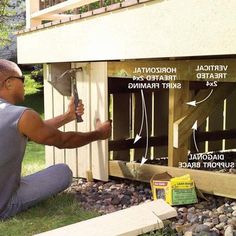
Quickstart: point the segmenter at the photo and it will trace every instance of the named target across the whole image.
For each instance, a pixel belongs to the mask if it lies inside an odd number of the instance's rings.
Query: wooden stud
[[[168,165],[171,166],[178,166],[179,161],[187,161],[188,146],[188,142],[185,138],[185,142],[180,144],[177,149],[174,146],[174,139],[176,138],[174,134],[174,123],[181,118],[186,115],[188,108],[188,106],[186,106],[186,102],[189,101],[189,83],[188,81],[184,81],[183,80],[181,89],[170,89],[169,92],[169,118],[168,145]]]
[[[236,95],[236,91],[235,91],[227,98],[226,105],[226,130],[231,129],[235,129],[236,127],[235,120],[236,122],[236,112],[235,107]],[[236,146],[236,139],[232,140],[226,140],[225,145],[226,149],[234,149]],[[236,85],[231,85],[234,86]]]
[[[167,90],[165,91],[164,90],[160,91],[154,92],[154,136],[156,137],[163,136],[167,136],[168,134],[168,122],[169,104],[168,100],[169,96],[169,92]],[[154,150],[154,157],[159,157],[157,158],[163,157],[167,157],[168,155],[168,149],[167,145],[165,146],[159,147],[155,147]]]
[[[130,94],[122,93],[120,94],[113,94],[112,115],[113,119],[112,123],[113,129],[113,139],[116,140],[125,139],[123,140],[130,138],[130,114],[129,110],[130,104]],[[113,159],[116,160],[122,160],[129,161],[130,159],[130,154],[129,150],[121,151],[114,151],[113,154]],[[117,88],[119,88],[124,80],[120,79],[117,84]],[[109,79],[109,86],[113,83],[113,79]]]
[[[219,130],[223,130],[223,114],[224,104],[224,100],[222,100],[222,101],[218,103],[217,108],[210,114],[209,119],[209,132]],[[208,142],[208,149],[209,151],[222,150],[222,140],[218,140],[220,141],[212,141]]]

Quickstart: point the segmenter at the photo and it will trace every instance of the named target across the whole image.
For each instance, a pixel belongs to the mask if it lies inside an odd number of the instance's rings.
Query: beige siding
[[[60,128],[61,131],[72,131],[87,132],[95,129],[95,122],[96,118],[100,118],[103,121],[108,118],[107,91],[107,63],[72,63],[72,68],[82,67],[84,71],[76,73],[76,78],[79,96],[83,101],[85,108],[85,112],[82,123],[71,122]],[[99,141],[76,149],[60,149],[52,147],[46,147],[46,162],[47,166],[59,163],[65,163],[69,165],[73,172],[73,177],[86,177],[87,171],[92,171],[94,179],[108,180],[108,145],[107,141]],[[53,76],[62,68],[64,68],[63,65],[54,65],[44,65],[44,75],[45,81],[44,85],[45,99],[45,118],[49,119],[65,112],[70,101],[70,97],[65,97],[58,92],[48,81]],[[53,66],[54,70],[50,70]]]
[[[107,62],[97,62],[95,63],[91,63],[91,92],[90,90],[91,98],[90,108],[91,110],[91,119],[90,123],[92,131],[94,129],[97,117],[103,121],[108,119],[108,102],[107,67]],[[107,181],[108,179],[108,140],[104,141],[93,142],[91,145],[92,169],[93,175],[95,179],[101,179]]]
[[[53,117],[53,88],[49,82],[46,80],[51,76],[50,73],[51,69],[50,65],[48,65],[44,64],[44,79],[45,77],[44,84],[44,107],[45,119],[49,119]],[[46,166],[49,166],[55,164],[54,155],[54,147],[49,146],[45,146],[45,152]]]

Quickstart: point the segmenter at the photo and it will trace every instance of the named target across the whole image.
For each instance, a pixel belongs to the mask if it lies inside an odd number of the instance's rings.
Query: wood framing
[[[218,104],[230,95],[235,89],[235,87],[230,84],[222,84],[224,85],[220,85],[215,89],[214,90],[212,94],[205,102],[198,105],[194,108],[189,109],[189,112],[182,114],[182,116],[178,118],[180,119],[174,121],[174,131],[173,135],[174,143],[174,147],[177,148],[186,143],[187,138],[192,134],[192,127],[196,120],[198,125],[198,126],[202,124],[211,113],[217,108]],[[205,97],[209,94],[209,91],[204,90],[199,92],[199,94],[192,100],[201,101],[199,100]],[[185,104],[181,104],[183,105],[188,106]],[[184,101],[189,101],[185,99]]]
[[[179,161],[187,161],[188,146],[188,142],[186,139],[185,142],[178,146],[178,150],[174,145],[174,123],[183,116],[187,113],[188,106],[185,105],[186,101],[189,101],[189,81],[184,81],[186,82],[182,82],[182,86],[181,89],[170,89],[169,94],[169,118],[168,145],[168,165],[171,166],[178,166]]]
[[[148,60],[134,60],[115,62],[108,62],[108,77],[118,77],[122,74],[128,78],[133,78],[133,76],[139,77],[140,76],[145,77],[152,82],[157,80],[151,80],[153,75],[164,75],[162,74],[174,75],[176,74],[176,78],[173,80],[182,81],[194,81],[203,82],[208,81],[231,82],[236,81],[236,70],[235,66],[236,60],[235,58],[227,58],[222,59],[202,59],[180,60],[176,59],[172,60],[160,60],[156,59]],[[220,65],[227,66],[227,74],[225,78],[219,79],[214,78],[200,79],[196,78],[199,76],[197,71],[200,65]],[[172,72],[174,73],[162,71],[162,68],[176,69],[176,73]]]
[[[141,181],[149,182],[152,176],[159,173],[168,172],[171,176],[175,177],[184,175],[188,173],[195,182],[196,187],[205,193],[217,195],[231,198],[236,199],[236,175],[224,173],[215,172],[180,168],[145,164],[141,166],[137,163],[128,163],[120,161],[109,161],[109,175],[124,178]]]

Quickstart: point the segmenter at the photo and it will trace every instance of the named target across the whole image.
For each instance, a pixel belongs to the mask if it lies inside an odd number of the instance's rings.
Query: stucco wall
[[[189,56],[234,54],[236,51],[236,16],[235,12],[236,6],[236,0],[156,0],[145,4],[141,4],[131,7],[100,15],[59,25],[44,29],[22,34],[18,36],[18,55],[20,63],[34,63],[72,61],[89,61],[123,59],[152,58]]]

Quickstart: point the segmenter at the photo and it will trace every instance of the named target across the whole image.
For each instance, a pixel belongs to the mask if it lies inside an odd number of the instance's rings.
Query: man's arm
[[[84,114],[84,106],[82,102],[82,100],[80,100],[78,106],[75,111],[74,98],[75,97],[71,97],[70,103],[69,103],[67,112],[63,114],[58,116],[51,119],[46,120],[44,121],[46,124],[55,128],[58,128],[76,119],[76,113],[81,116]]]
[[[74,148],[82,146],[97,140],[106,139],[110,137],[111,131],[111,124],[109,120],[103,123],[97,120],[97,125],[95,131],[89,132],[62,132],[55,128],[45,123],[35,111],[31,110],[26,110],[23,114],[19,121],[18,126],[20,132],[31,140],[41,144],[55,146],[59,148]]]

